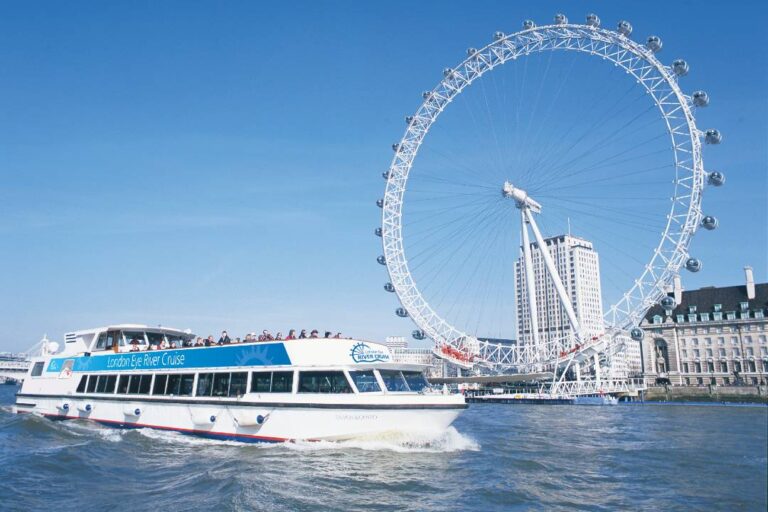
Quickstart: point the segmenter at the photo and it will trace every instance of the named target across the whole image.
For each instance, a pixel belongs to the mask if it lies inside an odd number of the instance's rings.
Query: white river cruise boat
[[[463,395],[436,391],[427,384],[421,365],[394,363],[386,345],[351,339],[305,339],[233,344],[160,350],[148,350],[163,341],[179,346],[194,339],[191,333],[170,328],[135,325],[116,325],[68,333],[61,351],[54,341],[45,345],[43,356],[33,358],[15,403],[15,412],[39,414],[52,419],[88,420],[120,428],[154,428],[219,439],[230,439],[251,442],[277,442],[293,440],[339,440],[373,436],[390,432],[438,433],[446,429],[466,407]]]

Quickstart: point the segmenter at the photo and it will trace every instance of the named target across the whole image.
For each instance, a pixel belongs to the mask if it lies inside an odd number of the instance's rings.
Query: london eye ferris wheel
[[[427,92],[415,113],[406,117],[405,135],[393,146],[394,156],[385,178],[384,196],[376,202],[382,210],[382,224],[374,232],[382,239],[383,253],[378,259],[390,276],[383,288],[399,298],[398,316],[410,318],[416,325],[414,338],[429,339],[464,361],[525,365],[542,356],[541,350],[500,354],[493,342],[518,337],[518,316],[525,301],[530,312],[542,292],[554,295],[538,299],[558,302],[577,337],[584,337],[570,297],[549,251],[542,251],[549,288],[533,281],[534,275],[515,274],[515,259],[530,264],[529,244],[545,247],[545,238],[567,233],[592,243],[599,256],[605,329],[631,332],[636,339],[643,335],[637,326],[650,307],[665,298],[673,279],[683,269],[697,273],[703,265],[690,250],[691,239],[698,228],[715,229],[719,221],[701,209],[704,186],[721,186],[725,180],[723,173],[704,168],[701,146],[719,144],[722,136],[716,129],[698,129],[694,114],[710,102],[704,90],[685,94],[680,85],[690,68],[684,59],[661,62],[662,40],[653,34],[640,43],[632,39],[632,24],[621,20],[614,30],[603,28],[597,15],[587,15],[585,23],[572,23],[559,13],[551,24],[540,26],[525,20],[521,31],[509,35],[499,32],[483,48],[469,48],[465,58],[454,67],[444,69],[442,80]],[[527,283],[528,294],[514,296],[521,280]]]

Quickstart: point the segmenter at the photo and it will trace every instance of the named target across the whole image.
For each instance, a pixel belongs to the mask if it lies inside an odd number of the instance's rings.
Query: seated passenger
[[[276,337],[275,335],[275,340],[281,340],[283,339],[282,334],[281,332],[277,332]]]
[[[306,339],[307,337],[306,330],[304,329],[302,329],[298,338],[301,339]]]
[[[194,345],[196,347],[200,347],[204,346],[204,343],[202,337],[197,337],[196,341]]]
[[[263,332],[264,340],[266,341],[270,341],[274,340],[274,338],[269,331],[265,329]]]
[[[296,333],[295,329],[290,329],[287,338],[286,336],[286,340],[295,340],[296,338]]]
[[[133,338],[130,343],[131,346],[130,351],[132,352],[136,352],[140,350],[139,347],[139,343],[138,339],[134,338]]]
[[[204,346],[208,347],[214,345],[215,345],[214,338],[213,340],[213,335],[209,335],[209,337],[208,338],[204,340]]]
[[[261,342],[266,341],[266,340],[263,334],[258,336],[257,341]]]
[[[318,331],[316,330],[312,330],[310,334],[310,338],[318,338]]]
[[[331,334],[333,334],[329,331],[325,331],[324,336],[324,338],[328,339],[331,338]]]
[[[230,344],[231,340],[226,330],[223,330],[220,338],[218,342],[218,345]]]
[[[169,348],[169,345],[166,339],[164,338],[162,342],[160,344],[159,348],[163,350]]]

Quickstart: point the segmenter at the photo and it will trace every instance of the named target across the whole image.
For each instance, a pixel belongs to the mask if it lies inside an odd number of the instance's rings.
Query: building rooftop
[[[720,287],[713,286],[682,292],[681,301],[671,313],[672,317],[679,315],[685,315],[689,313],[689,306],[696,306],[697,313],[706,312],[714,312],[716,303],[721,305],[721,312],[736,311],[741,311],[741,303],[748,302],[750,311],[764,310],[768,308],[768,283],[757,283],[755,287],[755,298],[750,300],[747,295],[747,285]],[[659,304],[650,309],[646,315],[646,320],[650,322],[655,315],[665,316],[664,310]]]

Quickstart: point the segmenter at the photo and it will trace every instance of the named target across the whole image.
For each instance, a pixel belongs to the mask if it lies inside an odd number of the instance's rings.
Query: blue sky
[[[207,335],[225,329],[238,334],[257,329],[315,328],[341,331],[373,339],[410,333],[412,324],[393,315],[397,299],[381,289],[387,277],[375,260],[382,248],[373,234],[381,212],[373,205],[384,189],[381,176],[392,156],[390,145],[403,135],[403,116],[417,109],[421,91],[434,87],[443,68],[460,62],[467,47],[487,44],[496,30],[514,32],[527,17],[545,23],[561,10],[576,21],[592,10],[611,28],[620,18],[632,21],[636,41],[653,33],[664,39],[663,61],[683,56],[692,65],[685,90],[706,89],[712,100],[700,127],[716,127],[725,135],[722,146],[705,150],[705,165],[725,171],[727,187],[705,193],[705,211],[720,217],[721,229],[696,235],[692,251],[705,262],[704,272],[684,275],[685,287],[742,283],[744,264],[753,264],[758,281],[767,280],[768,66],[762,49],[766,7],[760,3],[644,2],[504,2],[310,2],[261,4],[254,2],[73,2],[0,3],[0,282],[0,350],[24,349],[46,333],[59,340],[65,331],[119,322],[173,325]]]

